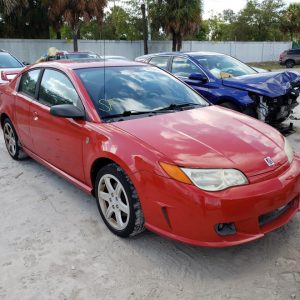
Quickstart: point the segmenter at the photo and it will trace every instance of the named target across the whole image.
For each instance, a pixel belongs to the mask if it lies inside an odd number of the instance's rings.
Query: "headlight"
[[[201,189],[208,191],[218,191],[223,190],[229,187],[237,186],[241,185],[248,184],[248,180],[244,174],[238,170],[234,169],[198,169],[180,168],[194,184]]]
[[[293,160],[294,156],[294,152],[290,144],[286,138],[285,137],[285,141],[284,150],[290,164]]]

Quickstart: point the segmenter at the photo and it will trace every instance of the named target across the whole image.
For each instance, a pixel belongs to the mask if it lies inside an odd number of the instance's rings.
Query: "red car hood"
[[[249,176],[271,171],[283,164],[288,160],[284,152],[284,140],[281,134],[271,127],[259,121],[233,111],[215,106],[210,107],[195,109],[174,113],[165,114],[125,121],[113,123],[117,127],[127,132],[156,149],[166,156],[167,159],[180,166],[198,168],[235,168],[240,170]],[[274,167],[269,167],[263,159],[270,156],[275,163]]]

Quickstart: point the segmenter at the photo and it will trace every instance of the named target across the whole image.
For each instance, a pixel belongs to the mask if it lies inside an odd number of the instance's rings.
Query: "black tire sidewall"
[[[295,64],[292,60],[290,60],[286,61],[285,65],[286,63],[286,68],[293,68]]]
[[[134,231],[136,219],[135,209],[134,208],[136,203],[136,199],[132,196],[134,191],[131,189],[134,189],[133,185],[129,178],[126,174],[118,165],[114,164],[110,164],[100,169],[97,175],[95,183],[95,193],[97,205],[100,214],[104,222],[111,232],[121,237],[128,237]],[[121,230],[117,230],[110,225],[104,216],[102,211],[100,205],[98,194],[98,188],[101,177],[106,174],[110,174],[116,177],[122,184],[127,196],[129,207],[130,214],[128,223],[125,229]]]
[[[18,144],[19,140],[18,142],[18,136],[14,127],[11,121],[9,121],[11,120],[7,118],[4,120],[3,127],[3,133],[4,135],[4,130],[5,124],[7,124],[8,123],[11,127],[14,133],[16,145],[16,151],[15,155],[13,155],[10,153],[8,148],[6,142],[5,143],[6,148],[10,156],[15,160],[19,160],[19,156],[20,148]],[[5,137],[4,138],[5,140]]]

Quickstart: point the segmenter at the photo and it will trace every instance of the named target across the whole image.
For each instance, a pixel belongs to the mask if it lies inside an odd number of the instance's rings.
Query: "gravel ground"
[[[29,159],[21,162],[12,161],[7,153],[1,137],[0,146],[0,189],[1,199],[0,224],[0,299],[37,299],[161,299],[235,299],[251,300],[268,299],[300,299],[300,213],[290,223],[259,240],[242,246],[221,249],[198,248],[168,240],[147,231],[135,239],[121,239],[110,233],[100,219],[94,199],[81,191],[34,161]],[[300,121],[295,121],[297,132],[288,137],[295,147],[300,153]],[[300,108],[295,115],[300,117]]]

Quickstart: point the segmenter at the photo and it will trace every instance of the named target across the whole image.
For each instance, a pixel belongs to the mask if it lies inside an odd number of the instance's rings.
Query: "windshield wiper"
[[[177,104],[173,103],[166,107],[160,108],[155,110],[143,111],[127,110],[120,114],[116,114],[112,115],[102,116],[101,119],[110,119],[122,117],[127,117],[137,115],[147,114],[151,114],[164,113],[168,111],[171,112],[173,112],[179,109],[188,108],[198,106],[204,106],[206,105],[195,103],[183,103]]]
[[[140,111],[129,110],[125,111],[124,112],[120,114],[116,114],[112,115],[102,116],[101,119],[106,119],[122,117],[126,117],[135,115],[150,114],[154,114],[158,113],[163,112],[162,109],[157,109],[159,110]],[[164,111],[167,110],[172,110],[170,109],[163,109]]]
[[[177,103],[173,103],[168,106],[164,108],[159,109],[158,111],[170,110],[174,110],[188,108],[192,108],[197,106],[201,106],[201,107],[205,106],[205,105],[198,103],[183,103],[175,104]]]

